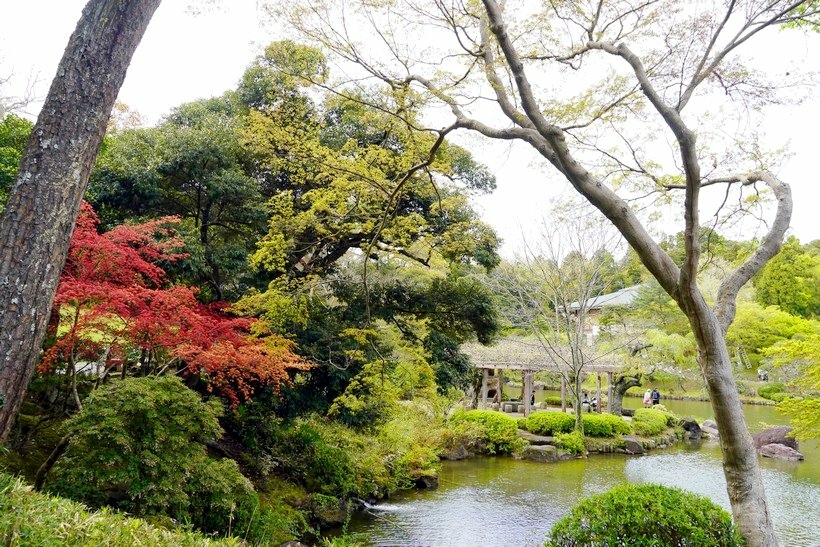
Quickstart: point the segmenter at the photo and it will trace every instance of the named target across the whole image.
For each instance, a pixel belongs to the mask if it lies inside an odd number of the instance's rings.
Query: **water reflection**
[[[439,490],[404,492],[368,515],[358,515],[350,525],[350,532],[366,532],[374,545],[497,546],[542,545],[547,531],[581,498],[600,493],[621,482],[651,482],[680,487],[708,497],[727,508],[729,504],[722,472],[720,450],[715,442],[681,444],[671,449],[641,457],[602,455],[556,464],[542,464],[503,458],[485,458],[444,464]],[[762,471],[778,535],[783,545],[820,546],[820,519],[816,518],[820,500],[820,471],[817,467],[818,448],[815,444],[800,446],[808,461],[795,464],[761,459]],[[752,413],[767,423],[783,423],[771,407],[757,407]],[[697,403],[683,412],[708,418],[708,404]]]

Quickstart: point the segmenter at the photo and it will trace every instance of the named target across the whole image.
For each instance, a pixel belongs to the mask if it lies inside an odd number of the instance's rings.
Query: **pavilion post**
[[[562,374],[561,379],[561,402],[562,412],[566,413],[567,409],[567,391],[566,380]]]
[[[481,403],[483,409],[487,407],[488,390],[488,374],[489,372],[487,368],[482,368],[482,380],[481,395],[482,399]]]
[[[531,372],[524,370],[523,373],[524,395],[523,399],[524,413],[524,417],[528,416],[531,410],[532,382],[533,376]]]
[[[602,412],[602,408],[601,387],[602,387],[601,374],[599,371],[597,375],[597,412],[600,413]]]
[[[612,412],[613,390],[613,372],[609,371],[607,374],[608,383],[607,390],[608,399],[607,408],[607,412],[610,413]]]

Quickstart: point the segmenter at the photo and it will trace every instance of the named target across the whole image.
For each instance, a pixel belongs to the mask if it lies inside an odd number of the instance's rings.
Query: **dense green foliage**
[[[452,416],[451,420],[452,428],[458,433],[471,431],[476,432],[486,452],[490,454],[509,454],[522,448],[525,443],[517,434],[518,425],[516,419],[499,412],[487,410],[472,410],[468,411],[459,411]]]
[[[548,395],[544,397],[544,401],[547,405],[552,406],[561,406],[562,404],[562,400],[561,396],[549,395]]]
[[[797,238],[791,237],[783,246],[778,254],[770,260],[755,279],[756,300],[764,306],[775,305],[785,312],[796,316],[813,317],[820,315],[820,255],[816,254],[814,249],[808,246],[801,246]]]
[[[259,476],[267,477],[276,475],[296,483],[307,491],[338,500],[350,498],[378,499],[395,490],[413,486],[418,477],[436,475],[438,457],[444,433],[432,407],[421,400],[398,406],[392,419],[365,433],[328,419],[315,416],[302,417],[289,422],[273,418],[257,405],[248,405],[241,411],[246,415],[233,418],[241,422],[238,431],[249,450],[247,465]]]
[[[671,415],[662,411],[650,408],[636,409],[633,418],[632,425],[636,434],[643,436],[652,436],[657,435],[666,430],[669,425],[668,421]]]
[[[0,122],[0,211],[5,203],[9,191],[18,171],[22,153],[28,141],[33,125],[30,121],[12,114],[7,114]]]
[[[526,419],[524,425],[527,430],[533,433],[541,435],[554,435],[558,433],[567,433],[573,430],[575,422],[574,417],[568,414],[561,412],[539,412],[530,414]]]
[[[609,437],[624,434],[630,434],[632,429],[629,423],[619,416],[605,413],[600,414],[594,413],[585,413],[582,417],[584,430],[584,434],[593,437]]]
[[[772,400],[776,402],[780,402],[786,396],[785,387],[782,383],[776,382],[768,383],[759,387],[757,391],[760,396],[766,399]]]
[[[578,431],[573,431],[569,433],[557,433],[554,440],[556,448],[575,454],[581,454],[585,452],[585,447],[583,435]]]
[[[5,474],[0,474],[0,535],[5,545],[21,545],[66,547],[80,545],[105,545],[113,547],[131,547],[135,545],[178,547],[235,546],[242,544],[240,539],[212,540],[193,532],[172,531],[152,526],[143,520],[128,518],[107,508],[92,512],[79,503],[33,491],[19,480]]]
[[[546,543],[549,547],[614,545],[669,546],[692,547],[704,545],[730,547],[744,545],[734,526],[730,514],[708,499],[679,489],[649,484],[622,484],[605,493],[587,498],[574,507],[569,514],[554,525]]]
[[[736,318],[727,333],[727,343],[732,347],[744,347],[754,368],[763,363],[765,349],[794,337],[811,333],[817,329],[816,322],[797,316],[791,315],[775,306],[763,307],[755,303],[739,303]]]
[[[535,412],[521,421],[521,427],[533,433],[541,435],[558,435],[570,433],[574,429],[575,421],[572,415],[561,412],[547,412]],[[583,434],[593,437],[610,437],[625,434],[630,434],[632,430],[630,424],[620,417],[612,414],[582,413]]]
[[[800,393],[802,397],[782,397],[778,408],[791,417],[796,437],[800,439],[820,438],[820,377],[820,327],[815,333],[804,336],[796,336],[791,339],[779,342],[772,346],[763,350],[763,354],[770,358],[772,364],[784,379],[788,379],[792,388]]]
[[[251,539],[262,539],[271,533],[266,527],[264,510],[260,510],[258,499],[250,482],[242,476],[233,459],[215,460],[208,458],[204,443],[222,435],[216,416],[221,405],[208,404],[174,377],[149,377],[129,379],[113,383],[92,393],[81,411],[66,423],[66,427],[73,435],[65,455],[58,461],[46,485],[50,491],[87,503],[94,507],[111,506],[137,516],[165,515],[208,532],[229,530],[230,526],[242,527]]]

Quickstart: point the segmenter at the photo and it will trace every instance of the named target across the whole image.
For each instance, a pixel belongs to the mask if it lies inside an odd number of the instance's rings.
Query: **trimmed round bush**
[[[556,406],[560,407],[562,405],[562,401],[561,396],[551,395],[549,395],[544,397],[544,401],[547,405],[552,406]]]
[[[668,415],[664,412],[648,408],[643,409],[636,409],[632,421],[632,425],[636,434],[643,436],[652,436],[660,434],[668,428]]]
[[[758,388],[758,395],[766,399],[775,400],[776,393],[777,394],[785,392],[785,386],[781,383],[776,382],[772,382],[764,385]]]
[[[582,415],[584,430],[584,434],[594,437],[610,437],[623,434],[630,434],[632,431],[630,424],[618,416],[611,414],[586,413]]]
[[[560,412],[551,412],[539,412],[531,414],[526,418],[525,424],[525,428],[532,433],[540,435],[554,435],[558,433],[568,433],[574,429],[575,418],[571,415]]]
[[[604,493],[583,500],[553,526],[546,543],[548,547],[617,545],[666,546],[716,546],[727,547],[742,546],[743,542],[734,525],[729,513],[708,499],[679,489],[650,484],[622,484]]]
[[[559,433],[555,435],[555,446],[559,449],[575,454],[582,454],[585,450],[584,440],[582,434],[578,431],[573,431],[569,433]]]
[[[525,443],[517,434],[518,422],[515,418],[499,412],[488,410],[472,410],[464,412],[457,412],[452,418],[452,423],[456,429],[465,424],[471,424],[477,427],[486,449],[490,454],[514,452],[522,448]]]

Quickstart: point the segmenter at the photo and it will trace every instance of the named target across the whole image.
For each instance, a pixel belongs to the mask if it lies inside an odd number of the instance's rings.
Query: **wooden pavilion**
[[[501,386],[503,371],[521,371],[524,391],[523,404],[524,416],[530,415],[531,407],[531,396],[533,392],[534,376],[536,372],[568,372],[570,368],[567,358],[535,340],[508,337],[491,346],[472,343],[462,345],[461,351],[470,357],[473,366],[482,370],[481,407],[486,409],[488,401],[489,382],[491,374],[497,378],[499,394]],[[613,376],[623,366],[601,358],[594,358],[584,365],[583,373],[597,375],[597,400],[601,401],[602,374],[606,374],[608,379],[607,400],[607,411],[611,411]],[[567,391],[566,378],[561,374],[561,390],[562,410],[567,411]],[[598,412],[602,412],[602,405],[598,404]]]

